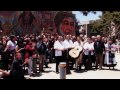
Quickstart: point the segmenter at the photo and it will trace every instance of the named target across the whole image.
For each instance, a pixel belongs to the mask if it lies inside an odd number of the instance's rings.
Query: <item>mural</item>
[[[54,20],[56,28],[57,33],[61,35],[69,35],[67,34],[75,35],[76,31],[75,32],[76,24],[75,26],[76,22],[76,19],[74,14],[71,13],[73,12],[62,11],[64,12],[61,11],[57,13]]]
[[[33,32],[36,20],[35,16],[33,15],[31,11],[23,11],[23,13],[19,16],[18,21],[18,25],[23,29],[21,31],[22,35],[27,34],[34,33],[34,30]]]
[[[34,33],[35,34],[39,34],[44,30],[45,34],[46,33],[54,34],[57,33],[61,35],[70,34],[75,34],[75,26],[76,26],[75,24],[76,20],[75,15],[70,12],[66,11],[0,11],[0,28],[3,32],[2,31],[2,35],[10,35],[8,34],[22,35]]]
[[[3,33],[1,34],[6,35],[8,35],[11,31],[11,30],[13,27],[13,23],[15,11],[0,11],[0,26]]]
[[[36,28],[37,27],[40,29],[36,31],[41,31],[39,32],[43,31],[43,27],[44,28],[44,32],[47,33],[55,33],[55,28],[54,21],[55,11],[37,11],[35,12],[36,11],[33,12],[35,16],[37,18],[37,22],[36,26],[37,24]]]

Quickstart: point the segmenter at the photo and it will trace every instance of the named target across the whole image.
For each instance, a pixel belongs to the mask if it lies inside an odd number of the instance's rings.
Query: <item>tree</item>
[[[119,33],[120,35],[120,12],[118,11],[102,11],[102,16],[100,16],[100,20],[94,21],[94,23],[92,23],[92,27],[93,31],[96,30],[97,30],[107,35],[108,37],[108,34],[111,34],[111,36],[113,36],[117,37],[118,35]],[[113,25],[115,28],[115,35],[112,35],[112,32],[113,32],[112,29]],[[113,22],[114,24],[115,25],[112,24]]]

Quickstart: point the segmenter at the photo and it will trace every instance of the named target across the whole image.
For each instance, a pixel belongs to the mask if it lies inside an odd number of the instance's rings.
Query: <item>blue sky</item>
[[[77,11],[73,11],[74,15],[75,13],[76,15],[77,20],[81,22],[82,21],[84,21],[95,20],[99,19],[99,16],[103,14],[99,11],[98,10],[96,14],[90,13],[86,16],[84,16],[81,12]]]

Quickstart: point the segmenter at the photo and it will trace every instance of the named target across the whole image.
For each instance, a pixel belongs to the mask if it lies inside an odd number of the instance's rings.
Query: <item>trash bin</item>
[[[61,62],[59,65],[60,69],[60,79],[66,79],[66,63],[65,62]]]

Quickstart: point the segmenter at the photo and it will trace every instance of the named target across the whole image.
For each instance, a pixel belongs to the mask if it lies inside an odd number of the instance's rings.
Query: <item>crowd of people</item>
[[[47,64],[52,63],[56,63],[56,72],[58,75],[59,71],[59,63],[62,62],[66,62],[67,66],[66,67],[66,72],[67,74],[71,74],[71,69],[74,69],[74,67],[76,71],[80,71],[84,65],[84,70],[92,70],[94,65],[95,69],[103,69],[103,66],[115,66],[117,63],[115,59],[115,52],[117,51],[119,52],[120,50],[119,45],[117,40],[115,41],[107,37],[101,37],[100,35],[88,37],[82,35],[78,36],[70,35],[61,36],[56,34],[57,35],[52,35],[45,33],[44,33],[40,35],[30,34],[32,35],[18,36],[13,36],[15,35],[7,36],[3,36],[0,41],[0,72],[2,72],[2,78],[7,78],[20,79],[24,78],[24,70],[26,65],[27,67],[29,77],[30,76],[34,76],[38,73],[37,70],[41,72],[45,72],[45,67],[47,68],[50,66]],[[82,50],[77,58],[74,58],[69,55],[69,51],[77,46],[78,46],[82,47]],[[39,65],[39,70],[37,69],[37,65]]]

